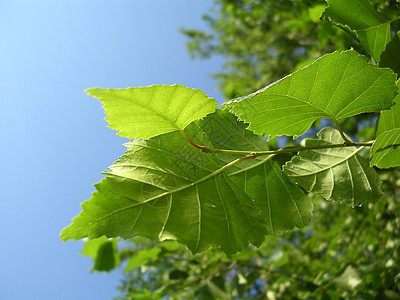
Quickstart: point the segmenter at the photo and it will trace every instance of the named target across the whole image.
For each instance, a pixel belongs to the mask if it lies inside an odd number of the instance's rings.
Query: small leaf
[[[338,121],[348,117],[367,112],[374,112],[390,108],[397,89],[395,83],[396,75],[389,69],[381,69],[369,63],[364,56],[359,55],[353,50],[341,52],[336,52],[323,56],[308,66],[246,97],[235,99],[225,103],[226,107],[230,108],[243,121],[249,123],[249,129],[260,135],[272,137],[280,135],[290,135],[299,136],[306,132],[315,120],[322,118],[328,118]]]
[[[155,240],[177,240],[187,245],[193,253],[203,251],[213,247],[221,247],[229,256],[246,246],[250,242],[258,246],[263,241],[266,230],[264,221],[251,198],[247,195],[226,175],[217,158],[211,154],[206,154],[191,145],[177,131],[146,140],[136,140],[127,144],[127,153],[111,166],[106,178],[95,186],[97,190],[91,199],[82,204],[83,210],[61,234],[63,240],[78,239],[85,237],[94,238],[100,236],[129,238],[139,234]],[[196,142],[208,145],[204,133],[199,130],[197,124],[187,127],[186,133]]]
[[[381,14],[372,7],[368,0],[327,0],[329,5],[325,11],[325,15],[329,17],[333,22],[346,27],[356,32],[358,38],[373,58],[378,62],[380,61],[381,55],[387,45],[391,40],[390,22]]]
[[[117,244],[115,240],[109,240],[104,236],[99,238],[87,241],[85,244],[81,254],[87,256],[94,258],[94,267],[90,270],[103,271],[109,271],[118,267],[120,263],[120,260],[117,249]]]
[[[179,85],[168,86],[164,85],[152,85],[154,86],[122,89],[104,89],[96,88],[88,89],[87,93],[97,98],[104,104],[104,108],[107,115],[106,119],[109,123],[109,127],[120,132],[117,134],[130,139],[137,138],[147,139],[165,133],[171,132],[176,130],[181,131],[189,124],[193,121],[204,117],[215,110],[218,104],[215,100],[207,97],[204,92]]]
[[[368,163],[364,158],[357,154],[362,148],[348,147],[343,148],[337,148],[314,150],[308,150],[302,151],[284,166],[284,171],[291,180],[304,188],[308,191],[321,195],[324,199],[341,203],[347,203],[353,206],[358,206],[366,202],[372,202],[378,200],[382,192],[380,186],[380,181],[374,169],[369,167]],[[330,128],[324,128],[318,134],[321,140],[308,139],[304,142],[306,147],[319,146],[344,143],[339,133],[336,129]]]
[[[161,248],[151,248],[153,249],[144,250],[140,251],[132,256],[129,260],[127,265],[123,271],[123,272],[127,272],[134,269],[147,264],[150,260],[154,260],[158,258],[159,253],[161,252]]]
[[[334,283],[339,287],[350,292],[354,291],[354,290],[362,281],[358,273],[352,266],[348,266],[343,273],[343,274],[333,280]]]
[[[387,168],[400,166],[400,94],[395,99],[396,104],[389,110],[381,112],[380,118],[378,122],[377,131],[377,137],[371,149],[371,159],[370,164],[381,168]],[[398,85],[400,88],[400,81],[398,81]]]

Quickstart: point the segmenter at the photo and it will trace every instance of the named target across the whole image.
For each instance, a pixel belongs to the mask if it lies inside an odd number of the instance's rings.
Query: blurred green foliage
[[[183,33],[188,37],[187,50],[193,58],[208,58],[214,55],[222,56],[225,60],[224,69],[213,76],[218,79],[218,86],[227,99],[243,96],[255,91],[310,63],[322,55],[333,51],[346,49],[353,47],[358,51],[364,53],[363,47],[346,32],[326,21],[318,20],[326,6],[325,0],[283,0],[279,1],[257,0],[214,0],[214,7],[211,12],[203,17],[210,30],[205,32],[194,29],[182,29]],[[388,18],[391,19],[400,14],[400,7],[395,1],[379,0],[374,0],[370,3]]]

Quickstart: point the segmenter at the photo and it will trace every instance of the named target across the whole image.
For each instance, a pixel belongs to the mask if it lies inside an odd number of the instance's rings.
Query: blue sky
[[[206,28],[200,16],[210,9],[213,0],[192,1],[108,0],[38,1],[4,0],[0,3],[0,105],[1,109],[0,128],[0,155],[2,168],[0,184],[1,235],[0,262],[0,299],[109,299],[118,295],[116,288],[119,282],[121,269],[110,274],[90,273],[91,259],[80,255],[82,241],[62,243],[58,234],[81,209],[79,204],[89,198],[94,189],[92,185],[102,178],[101,173],[124,152],[123,139],[115,135],[104,120],[104,113],[99,102],[85,94],[84,90],[91,87],[116,88],[177,83],[204,90],[210,96],[222,100],[220,93],[214,89],[215,82],[208,75],[221,69],[221,60],[192,61],[185,49],[185,38],[177,31],[181,27]]]

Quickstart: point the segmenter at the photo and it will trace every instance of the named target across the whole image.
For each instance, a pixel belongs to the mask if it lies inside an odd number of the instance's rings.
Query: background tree
[[[222,55],[226,61],[222,72],[213,75],[218,79],[218,86],[227,99],[246,95],[259,89],[306,65],[324,54],[353,47],[360,52],[365,53],[357,40],[353,39],[351,35],[328,22],[321,22],[320,17],[327,4],[324,0],[292,0],[272,1],[258,0],[254,1],[242,0],[216,0],[215,5],[209,14],[202,17],[211,29],[207,32],[194,29],[181,29],[189,39],[187,46],[188,51],[193,58],[206,58],[216,55]],[[398,15],[400,9],[396,1],[372,0],[371,4],[390,19]]]
[[[193,256],[186,248],[175,242],[154,243],[142,238],[135,238],[129,243],[120,244],[118,253],[115,240],[98,239],[88,242],[83,253],[95,258],[94,270],[109,270],[119,265],[120,260],[128,260],[121,289],[123,299],[161,299],[166,296],[172,299],[298,299],[398,299],[400,295],[400,206],[399,199],[400,193],[399,168],[379,172],[386,192],[380,201],[352,209],[347,206],[329,203],[314,195],[314,219],[308,227],[292,231],[281,237],[268,236],[260,248],[250,247],[231,257],[215,250]],[[189,51],[193,56],[208,57],[212,55],[222,55],[226,58],[225,71],[215,75],[224,94],[229,98],[247,94],[303,66],[326,52],[353,47],[364,54],[368,53],[350,32],[340,30],[328,22],[320,21],[319,17],[325,7],[324,1],[216,1],[216,11],[204,17],[211,27],[211,33],[188,30],[182,31],[191,38],[188,44]],[[370,139],[375,129],[369,126],[369,120],[375,116],[368,115],[364,118],[352,118],[345,129],[360,139]],[[371,1],[373,5],[390,19],[400,14],[399,4],[394,1]]]

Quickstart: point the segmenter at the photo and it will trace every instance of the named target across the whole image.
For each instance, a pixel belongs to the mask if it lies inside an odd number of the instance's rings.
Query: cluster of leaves
[[[382,192],[379,179],[373,166],[387,168],[400,166],[400,137],[399,106],[400,96],[396,97],[396,59],[389,59],[393,50],[390,45],[397,37],[392,35],[391,25],[396,19],[388,21],[365,0],[340,1],[331,0],[323,15],[358,38],[375,64],[353,50],[337,52],[325,55],[306,67],[250,95],[226,102],[220,110],[215,100],[208,98],[203,92],[178,85],[123,89],[90,89],[88,93],[100,99],[104,105],[111,128],[118,130],[120,135],[134,140],[127,144],[128,151],[105,172],[106,178],[98,184],[92,198],[83,204],[83,210],[61,234],[64,240],[88,237],[94,240],[86,244],[84,253],[95,258],[95,270],[108,270],[119,265],[121,258],[130,257],[125,271],[135,270],[139,279],[145,268],[146,279],[138,282],[130,292],[134,295],[151,291],[153,300],[166,294],[183,293],[201,298],[256,297],[268,284],[272,297],[286,293],[301,297],[311,295],[324,297],[331,292],[327,287],[333,283],[342,287],[342,293],[351,293],[360,283],[359,272],[348,264],[364,249],[357,249],[358,242],[353,230],[356,222],[376,225],[374,206],[364,206],[355,217],[341,209],[336,221],[341,231],[345,230],[343,224],[349,224],[348,233],[341,241],[336,235],[336,222],[326,224],[329,230],[319,232],[317,228],[324,225],[324,219],[315,218],[308,230],[294,230],[285,237],[295,243],[281,244],[282,239],[271,236],[262,244],[267,234],[277,235],[308,225],[312,219],[312,198],[303,192],[339,203],[347,203],[354,207],[378,200]],[[354,142],[342,130],[341,121],[362,113],[381,112],[375,141]],[[329,118],[338,129],[323,128],[316,139],[306,139],[302,145],[271,150],[264,137],[299,136],[307,132],[311,125],[322,118]],[[398,257],[388,258],[386,250],[377,261],[375,255],[362,255],[359,264],[367,269],[392,268],[386,279],[388,289],[374,291],[386,296],[399,290],[392,271],[398,269]],[[165,242],[148,249],[145,242],[119,254],[115,242],[102,236],[129,239],[138,234],[156,241],[178,240],[195,253],[215,248],[221,248],[230,258],[213,249],[213,255],[193,256],[175,242]],[[359,237],[372,253],[387,237],[377,240],[373,233]],[[320,267],[309,268],[309,261],[318,257],[337,262],[337,269]],[[316,210],[326,216],[338,209],[316,199]],[[363,5],[364,15],[349,14],[349,5]],[[327,242],[312,249],[323,232],[337,243]],[[296,270],[290,267],[289,258],[302,255]],[[282,154],[298,153],[281,168]],[[372,145],[370,162],[359,154]],[[204,263],[213,273],[199,271]],[[394,238],[388,248],[399,248]],[[378,68],[378,63],[389,65],[391,69]],[[257,250],[247,246],[249,242],[261,248]],[[198,286],[198,290],[184,288],[194,284]],[[390,215],[391,233],[395,222]],[[397,188],[398,182],[386,180]],[[388,211],[397,205],[394,201]],[[289,277],[282,281],[282,274]]]

